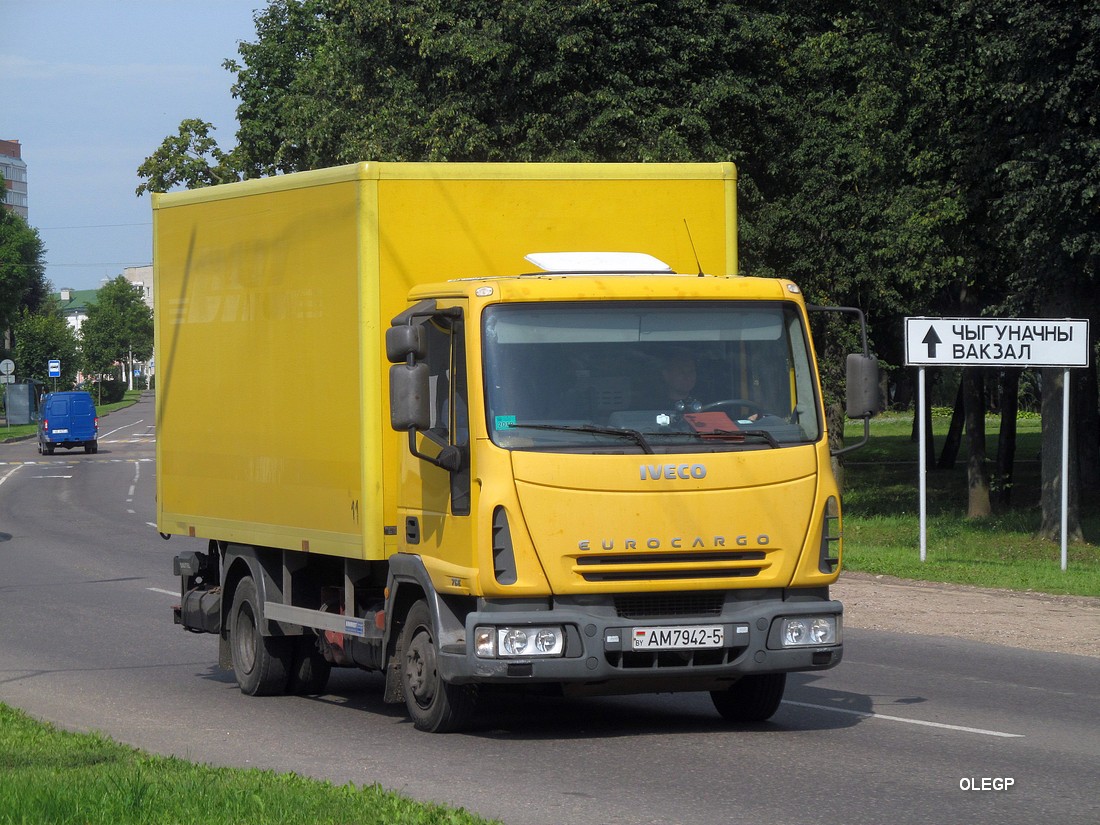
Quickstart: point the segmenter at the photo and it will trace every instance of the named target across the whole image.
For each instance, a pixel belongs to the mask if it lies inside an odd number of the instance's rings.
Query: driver
[[[665,394],[662,406],[666,406],[679,412],[702,410],[702,404],[693,394],[697,380],[697,371],[694,357],[688,350],[674,349],[664,354],[660,359],[660,372],[665,388]]]

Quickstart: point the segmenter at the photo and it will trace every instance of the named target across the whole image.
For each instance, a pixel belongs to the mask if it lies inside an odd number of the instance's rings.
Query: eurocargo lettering
[[[834,475],[807,310],[839,310],[864,322],[858,310],[808,307],[796,283],[737,276],[735,170],[731,164],[362,164],[154,196],[157,393],[157,524],[161,533],[203,540],[174,556],[182,590],[176,623],[220,637],[221,660],[247,695],[322,692],[332,666],[383,672],[386,702],[403,702],[418,729],[447,732],[471,723],[481,686],[581,694],[707,690],[723,718],[747,721],[769,718],[781,701],[787,672],[832,668],[842,656],[842,606],[829,595],[841,563],[841,498]],[[848,415],[865,419],[877,410],[877,365],[865,347],[847,360]]]

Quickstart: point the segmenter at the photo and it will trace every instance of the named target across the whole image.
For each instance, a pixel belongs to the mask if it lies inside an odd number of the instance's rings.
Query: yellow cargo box
[[[365,163],[153,197],[157,396],[157,519],[159,531],[364,560],[384,559],[397,550],[396,472],[404,435],[390,429],[384,335],[391,318],[405,309],[411,287],[454,279],[512,276],[533,269],[523,258],[530,252],[615,250],[650,253],[682,272],[737,273],[735,168],[730,164],[410,164]]]

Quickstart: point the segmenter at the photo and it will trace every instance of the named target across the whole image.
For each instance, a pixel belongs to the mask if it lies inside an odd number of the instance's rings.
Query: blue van
[[[38,445],[39,453],[52,455],[56,447],[72,448],[83,446],[86,453],[97,453],[98,419],[93,399],[87,391],[67,391],[47,393],[42,403],[38,431]]]

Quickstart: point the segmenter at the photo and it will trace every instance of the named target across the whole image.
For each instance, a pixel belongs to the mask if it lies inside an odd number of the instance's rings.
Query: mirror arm
[[[863,417],[864,427],[864,431],[862,439],[858,442],[835,450],[831,450],[831,456],[836,457],[861,448],[868,443],[870,436],[870,416]]]
[[[438,455],[432,456],[420,451],[417,445],[416,438],[419,431],[415,427],[408,429],[409,439],[409,450],[413,456],[449,472],[455,472],[462,468],[463,460],[463,453],[462,448],[455,445],[443,445]],[[425,433],[425,437],[431,440],[430,436]]]

